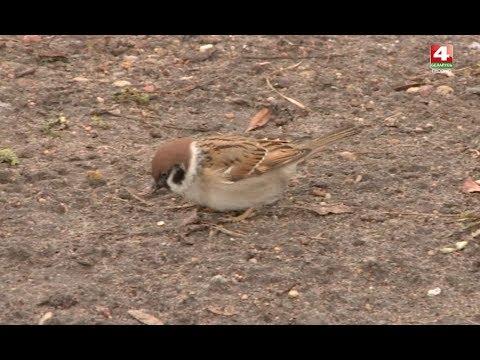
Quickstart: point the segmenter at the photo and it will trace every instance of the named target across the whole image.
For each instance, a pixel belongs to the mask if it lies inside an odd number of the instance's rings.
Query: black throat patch
[[[175,165],[172,170],[173,173],[172,180],[175,184],[180,185],[183,181],[185,178],[186,171],[180,166],[179,165]]]

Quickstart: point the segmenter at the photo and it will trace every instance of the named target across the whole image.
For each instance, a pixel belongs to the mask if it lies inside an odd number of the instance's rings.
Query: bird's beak
[[[161,193],[163,189],[168,189],[167,178],[167,176],[165,175],[161,175],[152,185],[152,194],[157,194]]]

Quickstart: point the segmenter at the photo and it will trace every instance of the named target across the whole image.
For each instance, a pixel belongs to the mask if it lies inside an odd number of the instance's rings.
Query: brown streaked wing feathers
[[[203,141],[208,142],[209,152],[206,157],[205,162],[205,167],[218,171],[224,177],[226,181],[236,181],[253,176],[257,176],[276,167],[282,166],[300,159],[305,155],[309,153],[310,149],[296,149],[289,145],[288,142],[279,140],[263,140],[253,141],[247,138],[232,136],[226,136],[207,139]]]

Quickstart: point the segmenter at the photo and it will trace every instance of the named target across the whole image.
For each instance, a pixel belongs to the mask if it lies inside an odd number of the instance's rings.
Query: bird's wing
[[[246,178],[260,175],[277,168],[299,160],[308,154],[311,150],[306,148],[294,146],[287,141],[277,140],[258,140],[235,136],[223,136],[219,137],[212,137],[202,140],[200,145],[206,150],[204,161],[204,168],[210,171],[215,171],[222,176],[225,182],[235,182]]]

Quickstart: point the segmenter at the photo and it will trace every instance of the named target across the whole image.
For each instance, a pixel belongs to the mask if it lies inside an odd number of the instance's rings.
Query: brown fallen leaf
[[[468,177],[465,181],[463,185],[463,191],[470,193],[475,192],[480,192],[480,184],[477,183],[472,177]]]
[[[128,314],[140,322],[147,325],[164,325],[164,323],[160,320],[152,315],[149,314],[144,311],[146,310],[141,309],[137,310],[131,309],[133,310],[128,310]]]
[[[263,126],[269,121],[271,114],[271,112],[269,108],[264,108],[261,110],[251,119],[249,124],[245,132],[247,132]]]

